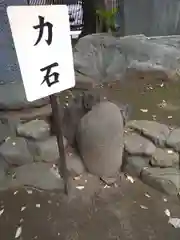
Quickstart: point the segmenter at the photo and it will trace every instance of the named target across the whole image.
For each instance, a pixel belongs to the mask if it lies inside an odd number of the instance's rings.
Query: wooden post
[[[59,152],[59,160],[58,164],[59,174],[63,177],[64,183],[64,188],[65,194],[68,194],[68,173],[66,163],[66,158],[64,146],[63,140],[62,127],[62,119],[60,109],[58,106],[58,100],[56,95],[51,95],[50,98],[50,102],[52,110],[52,113],[53,123],[55,127],[56,134],[58,146]]]

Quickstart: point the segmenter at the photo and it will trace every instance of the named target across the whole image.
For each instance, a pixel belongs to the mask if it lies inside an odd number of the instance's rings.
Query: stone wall
[[[145,183],[159,190],[171,195],[175,195],[179,194],[180,188],[180,160],[179,156],[180,148],[180,128],[171,128],[163,124],[154,121],[150,121],[140,120],[138,121],[134,120],[127,123],[125,134],[125,154],[124,171],[128,173],[141,179]]]
[[[66,121],[66,128],[63,127],[63,131],[67,138],[64,137],[64,143],[66,155],[66,160],[69,176],[76,177],[86,172],[98,177],[109,184],[113,184],[118,175],[121,171],[139,178],[145,183],[165,193],[172,195],[178,195],[180,191],[180,161],[179,157],[180,149],[180,128],[173,128],[154,121],[138,120],[132,120],[127,122],[124,127],[123,108],[105,100],[103,101],[90,95],[92,99],[85,98],[91,105],[85,105],[88,109],[84,110],[83,101],[78,104],[75,100],[76,108],[72,100],[72,107],[68,107],[68,114],[65,119],[70,115],[69,122]],[[13,132],[7,123],[0,122],[0,190],[24,185],[47,189],[61,188],[63,185],[63,181],[57,170],[57,164],[59,157],[57,142],[56,138],[52,133],[51,125],[47,119],[37,119],[18,123]],[[68,135],[67,128],[73,135]],[[75,116],[75,122],[72,121]]]

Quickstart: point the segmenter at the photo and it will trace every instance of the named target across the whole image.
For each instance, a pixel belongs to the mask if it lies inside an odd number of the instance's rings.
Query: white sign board
[[[20,67],[27,99],[30,102],[62,91],[75,86],[75,79],[73,59],[70,31],[69,17],[68,12],[68,7],[64,5],[47,5],[45,6],[8,6],[7,11],[9,20]]]

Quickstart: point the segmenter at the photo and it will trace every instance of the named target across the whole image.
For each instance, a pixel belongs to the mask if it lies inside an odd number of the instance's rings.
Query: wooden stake
[[[66,163],[66,158],[64,146],[63,140],[62,127],[62,121],[61,123],[62,118],[60,109],[58,105],[58,100],[56,95],[51,95],[50,98],[50,102],[52,110],[53,123],[55,127],[56,134],[58,146],[59,152],[59,159],[58,164],[59,174],[63,177],[64,183],[64,188],[65,194],[68,194],[68,173]]]

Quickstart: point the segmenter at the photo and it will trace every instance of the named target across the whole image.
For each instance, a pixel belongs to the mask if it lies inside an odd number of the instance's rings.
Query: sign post
[[[45,6],[9,6],[7,9],[8,16],[11,28],[13,38],[19,63],[25,91],[27,99],[30,102],[49,96],[52,109],[53,121],[55,126],[60,158],[58,166],[60,174],[64,179],[66,194],[67,192],[67,173],[65,153],[62,134],[60,110],[58,106],[58,100],[55,94],[75,86],[75,79],[73,59],[70,30],[68,7],[64,5],[47,5]]]

